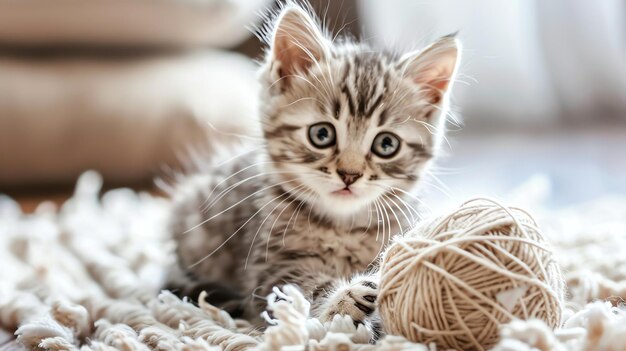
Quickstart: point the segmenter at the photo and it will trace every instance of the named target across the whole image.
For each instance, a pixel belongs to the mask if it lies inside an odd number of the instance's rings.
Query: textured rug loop
[[[196,306],[160,289],[173,258],[173,246],[165,231],[170,204],[163,198],[118,188],[100,195],[101,178],[92,171],[82,176],[73,197],[59,208],[43,203],[34,214],[24,214],[12,199],[0,197],[0,350],[11,349],[21,345],[46,350],[300,350],[404,350],[435,351],[437,346],[414,343],[402,337],[387,335],[374,344],[368,344],[371,336],[365,328],[355,327],[352,319],[339,316],[324,324],[309,316],[309,304],[295,287],[284,287],[274,294],[284,294],[288,299],[267,298],[274,319],[265,330],[257,330],[245,321],[234,319],[224,312],[204,303]],[[557,211],[549,211],[536,204],[531,207],[537,221],[552,244],[557,261],[563,265],[569,292],[563,316],[564,326],[555,332],[540,320],[514,321],[501,327],[501,341],[492,349],[498,351],[566,351],[605,351],[626,349],[626,311],[618,298],[626,299],[626,256],[622,253],[626,244],[626,198],[612,197]],[[478,232],[492,230],[494,225],[513,226],[511,218],[503,218],[496,209],[486,210],[478,217],[475,211],[483,205],[472,204],[464,215],[472,234],[453,245],[442,247],[432,254],[446,253],[458,260],[470,258],[459,255],[456,245],[473,245]],[[493,266],[490,273],[497,277],[505,268],[520,267],[509,278],[542,271],[527,262],[528,270],[510,257],[509,266]],[[456,230],[447,227],[444,221],[430,231],[443,233],[414,245],[432,245]],[[529,247],[527,237],[517,236],[516,246],[526,247],[525,252],[540,257],[547,246],[542,244]],[[512,308],[511,302],[527,291],[514,289],[497,300],[504,312]],[[498,249],[504,242],[492,241],[486,250],[476,248],[486,257],[509,257]],[[537,226],[519,212],[513,211],[514,216],[530,237]],[[399,319],[405,310],[394,310]],[[398,268],[398,275],[408,273]],[[448,216],[448,222],[458,217]]]

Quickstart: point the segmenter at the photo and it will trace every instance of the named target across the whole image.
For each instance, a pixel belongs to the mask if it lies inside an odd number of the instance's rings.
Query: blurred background
[[[178,166],[179,157],[189,145],[228,144],[254,131],[257,100],[256,63],[263,48],[250,29],[261,21],[260,12],[277,4],[268,0],[46,0],[0,0],[0,191],[18,199],[27,210],[43,199],[61,200],[71,195],[71,188],[79,173],[92,168],[103,174],[106,185],[151,189],[154,177]],[[427,198],[434,204],[480,194],[501,198],[526,189],[521,184],[540,190],[549,206],[563,206],[608,194],[626,194],[626,0],[608,0],[597,2],[578,0],[530,1],[521,0],[433,1],[399,0],[319,0],[310,3],[332,32],[348,33],[379,46],[411,49],[423,46],[439,36],[459,30],[464,52],[460,73],[452,92],[453,114],[461,123],[451,123],[444,156],[425,188]]]

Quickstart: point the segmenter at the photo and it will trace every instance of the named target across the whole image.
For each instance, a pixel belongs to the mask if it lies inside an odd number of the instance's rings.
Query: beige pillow
[[[103,60],[77,59],[37,60],[13,59],[0,56],[0,162],[0,185],[71,182],[85,169],[95,169],[103,173],[106,181],[127,182],[148,180],[167,164],[175,164],[178,155],[190,144],[195,144],[207,138],[224,138],[231,134],[250,134],[254,132],[257,101],[256,67],[249,58],[214,50],[166,57]],[[208,128],[209,122],[217,129]]]
[[[29,45],[85,44],[90,45],[168,47],[210,46],[217,47],[232,47],[250,36],[250,31],[245,27],[260,19],[257,13],[272,2],[267,0],[0,0],[0,44]]]

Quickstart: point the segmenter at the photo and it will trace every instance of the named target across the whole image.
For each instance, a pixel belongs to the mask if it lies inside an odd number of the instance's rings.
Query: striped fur
[[[180,181],[172,195],[175,211],[171,225],[177,242],[178,265],[172,274],[171,284],[183,288],[183,294],[199,284],[224,286],[229,290],[242,292],[241,305],[249,318],[255,319],[264,308],[262,298],[274,287],[289,283],[297,284],[312,301],[314,313],[323,320],[329,320],[336,314],[348,314],[358,323],[373,325],[377,288],[375,274],[377,257],[391,236],[410,228],[418,218],[412,189],[419,184],[443,137],[447,94],[457,66],[457,43],[453,37],[445,37],[424,50],[401,56],[347,40],[330,41],[308,12],[290,2],[278,15],[268,38],[269,49],[258,77],[263,85],[261,119],[265,140],[259,150],[216,167],[188,175]],[[308,139],[308,127],[319,122],[331,122],[337,133],[337,143],[327,148],[316,148]],[[381,132],[391,132],[402,140],[398,154],[388,159],[379,157],[371,151],[373,139]],[[358,172],[359,178],[347,187],[338,174],[342,171]],[[350,188],[350,195],[337,195],[342,188]]]

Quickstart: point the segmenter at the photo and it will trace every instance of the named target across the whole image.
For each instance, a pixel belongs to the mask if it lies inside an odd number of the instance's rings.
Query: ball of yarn
[[[548,245],[531,216],[522,210],[504,207],[491,200],[477,199],[466,203],[449,215],[432,220],[397,238],[388,248],[382,257],[379,308],[385,331],[392,334],[402,335],[415,342],[436,343],[439,347],[463,350],[485,350],[498,343],[500,326],[514,319],[540,319],[553,329],[561,324],[564,287],[561,272]]]

